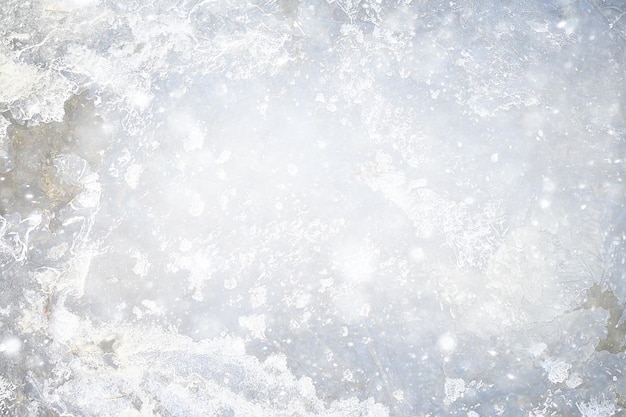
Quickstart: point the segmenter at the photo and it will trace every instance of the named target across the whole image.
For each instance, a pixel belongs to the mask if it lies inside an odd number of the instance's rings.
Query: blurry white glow
[[[133,106],[140,110],[144,110],[148,107],[152,100],[151,96],[145,93],[141,92],[137,92],[129,94],[129,98]]]
[[[543,209],[548,209],[552,204],[552,202],[548,199],[540,199],[539,204],[542,210]]]
[[[343,243],[342,247],[338,249],[335,255],[335,262],[338,269],[342,275],[351,281],[358,282],[362,282],[370,280],[376,268],[376,251],[366,242],[360,242],[356,240],[353,240]]]
[[[420,262],[424,259],[425,255],[424,251],[422,248],[418,247],[414,247],[410,249],[410,253],[409,253],[412,260],[419,263]]]
[[[439,339],[438,340],[438,345],[441,350],[446,353],[449,353],[454,351],[456,347],[457,343],[457,341],[454,335],[450,333],[446,333],[442,335],[441,335]]]
[[[20,339],[16,337],[10,337],[3,340],[0,344],[0,352],[8,356],[14,356],[19,354],[22,347],[22,343]]]

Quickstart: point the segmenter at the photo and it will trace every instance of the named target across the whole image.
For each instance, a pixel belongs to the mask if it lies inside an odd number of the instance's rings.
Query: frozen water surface
[[[626,188],[626,6],[619,0],[484,1],[368,0],[281,0],[219,1],[3,0],[0,13],[0,416],[449,416],[626,416]]]

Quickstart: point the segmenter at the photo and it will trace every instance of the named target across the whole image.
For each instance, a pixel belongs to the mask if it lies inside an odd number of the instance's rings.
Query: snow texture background
[[[626,414],[626,189],[626,8],[620,0],[483,1],[395,0],[127,0],[3,0],[0,15],[0,416],[468,416],[618,416]]]

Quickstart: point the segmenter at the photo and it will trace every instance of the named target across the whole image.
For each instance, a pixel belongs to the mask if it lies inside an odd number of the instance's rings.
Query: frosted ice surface
[[[446,378],[444,386],[444,390],[447,402],[453,402],[460,398],[464,396],[465,390],[465,381],[460,378]]]
[[[619,0],[555,1],[276,0],[222,1],[3,0],[0,10],[0,363],[0,416],[493,416],[615,416],[626,412],[626,312],[626,108],[625,81],[626,9]]]
[[[594,398],[588,402],[578,403],[577,405],[583,417],[609,417],[614,415],[617,411],[615,405],[609,401],[604,398],[600,400]]]
[[[568,379],[570,368],[571,370],[572,365],[562,360],[553,358],[549,358],[544,362],[543,366],[546,371],[548,375],[549,380],[554,383],[561,383]]]

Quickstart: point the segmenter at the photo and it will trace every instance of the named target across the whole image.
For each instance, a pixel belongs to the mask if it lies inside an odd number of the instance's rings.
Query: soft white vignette
[[[3,42],[0,48],[0,119],[2,314],[0,409],[6,415],[248,416],[313,415],[611,416],[620,413],[625,402],[623,305],[626,298],[624,279],[624,54],[623,5],[598,1],[518,2],[508,5],[489,2],[361,1],[277,1],[255,2],[187,1],[128,2],[62,0],[2,3]]]

